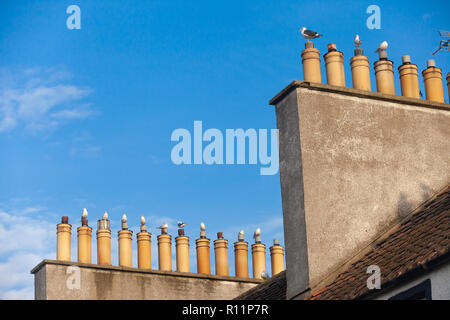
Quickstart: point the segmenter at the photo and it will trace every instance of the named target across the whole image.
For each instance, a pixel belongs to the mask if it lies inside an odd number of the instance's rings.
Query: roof
[[[286,300],[286,272],[282,271],[270,279],[259,285],[245,292],[239,296],[233,299],[236,300]]]
[[[376,265],[380,267],[381,273],[381,289],[385,289],[415,273],[421,273],[426,269],[431,268],[439,262],[446,261],[450,258],[450,184],[441,192],[427,202],[397,226],[393,228],[388,235],[374,244],[372,248],[361,258],[355,262],[344,272],[338,275],[334,281],[320,290],[312,294],[311,299],[316,300],[336,300],[368,298],[373,292],[381,292],[378,290],[374,291],[367,288],[367,280],[370,275],[366,272],[369,265]],[[286,271],[259,285],[242,294],[235,299],[249,300],[286,299]]]
[[[312,294],[311,299],[322,299],[326,300],[333,299],[356,299],[367,298],[372,294],[381,291],[368,289],[367,284],[368,277],[367,268],[371,265],[379,266],[381,273],[381,289],[385,289],[390,286],[416,272],[420,272],[432,266],[434,262],[449,259],[450,247],[450,185],[434,198],[426,202],[419,210],[398,226],[385,238],[374,244],[373,248],[360,259],[352,264],[346,271],[338,275],[336,279],[324,288]]]

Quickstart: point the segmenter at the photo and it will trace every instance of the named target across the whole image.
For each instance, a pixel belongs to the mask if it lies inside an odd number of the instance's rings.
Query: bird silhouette
[[[82,212],[82,218],[86,219],[88,216],[88,212],[86,208],[84,208]]]
[[[253,238],[255,239],[261,235],[261,229],[259,228],[257,228],[254,233]]]
[[[143,216],[142,215],[140,219],[141,225],[145,225],[146,221],[145,217]]]
[[[202,222],[201,221],[200,226],[201,231],[206,231],[206,227],[204,223]]]
[[[107,220],[108,219],[108,215],[107,211],[105,211],[103,217],[102,218],[103,220]]]
[[[322,36],[322,35],[314,31],[306,29],[306,27],[302,27],[299,31],[304,38],[309,42],[309,40],[317,38]]]
[[[168,224],[166,223],[158,227],[156,228],[158,229],[167,229],[168,228]]]
[[[126,214],[123,214],[122,217],[121,221],[123,222],[127,222],[127,218]]]
[[[181,222],[183,221],[178,221],[178,224],[177,224],[179,228],[183,228],[188,224]]]

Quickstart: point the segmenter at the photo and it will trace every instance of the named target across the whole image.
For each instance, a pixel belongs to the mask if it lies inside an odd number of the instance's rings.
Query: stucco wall
[[[368,93],[358,90],[298,82],[285,89],[273,102],[276,106],[278,128],[280,132],[280,170],[285,228],[288,292],[288,299],[308,288],[302,287],[305,278],[309,278],[309,287],[313,288],[326,278],[337,273],[342,265],[367,246],[378,236],[394,223],[399,221],[419,205],[450,182],[450,110],[448,105],[419,100],[372,93]],[[295,139],[294,127],[299,129],[299,139]],[[306,241],[298,235],[306,230]],[[301,151],[301,157],[297,151],[299,147]],[[307,253],[303,250],[307,244]],[[308,267],[303,267],[306,260]]]
[[[431,283],[431,296],[432,300],[450,300],[450,263],[447,263],[413,280],[405,283],[402,283],[388,290],[383,290],[383,293],[376,297],[375,300],[386,300],[415,286],[428,279],[430,279]]]
[[[252,288],[262,282],[258,280],[208,275],[203,275],[187,273],[151,271],[129,268],[100,266],[50,260],[45,260],[32,270],[35,276],[35,300],[73,300],[84,299],[91,300],[128,299],[139,300],[170,299],[174,300],[203,299],[207,300],[222,299],[231,299]],[[75,279],[77,273],[71,266],[78,267],[80,277],[79,287]]]

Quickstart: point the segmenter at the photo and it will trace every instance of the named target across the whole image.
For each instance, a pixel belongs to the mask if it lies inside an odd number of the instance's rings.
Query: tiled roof
[[[449,258],[450,250],[450,185],[448,187],[426,203],[418,210],[398,226],[386,237],[375,244],[373,248],[360,259],[352,264],[345,272],[340,274],[332,283],[312,294],[311,299],[336,300],[366,298],[375,291],[367,289],[367,280],[370,275],[365,272],[370,265],[376,265],[380,267],[381,275],[381,289],[387,288],[397,280],[400,280],[415,271],[419,271],[436,261]],[[249,300],[286,299],[286,271],[240,295],[236,300]]]
[[[286,300],[286,272],[282,271],[269,280],[245,292],[239,296],[233,299],[236,300]]]
[[[431,262],[443,257],[448,258],[450,251],[450,185],[444,191],[423,205],[423,207],[398,226],[389,236],[379,242],[362,258],[351,265],[346,272],[342,273],[330,284],[313,294],[311,299],[355,299],[368,297],[379,290],[369,290],[367,286],[367,280],[370,275],[365,272],[370,265],[376,265],[380,267],[381,275],[381,289],[384,289],[411,271],[419,270]]]

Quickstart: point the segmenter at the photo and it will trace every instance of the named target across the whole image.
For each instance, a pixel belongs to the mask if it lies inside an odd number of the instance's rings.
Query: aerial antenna
[[[433,55],[434,55],[440,51],[443,50],[450,51],[450,32],[445,30],[439,30],[439,35],[444,38],[449,38],[446,40],[442,40],[441,39],[439,48],[435,50],[432,54]]]

